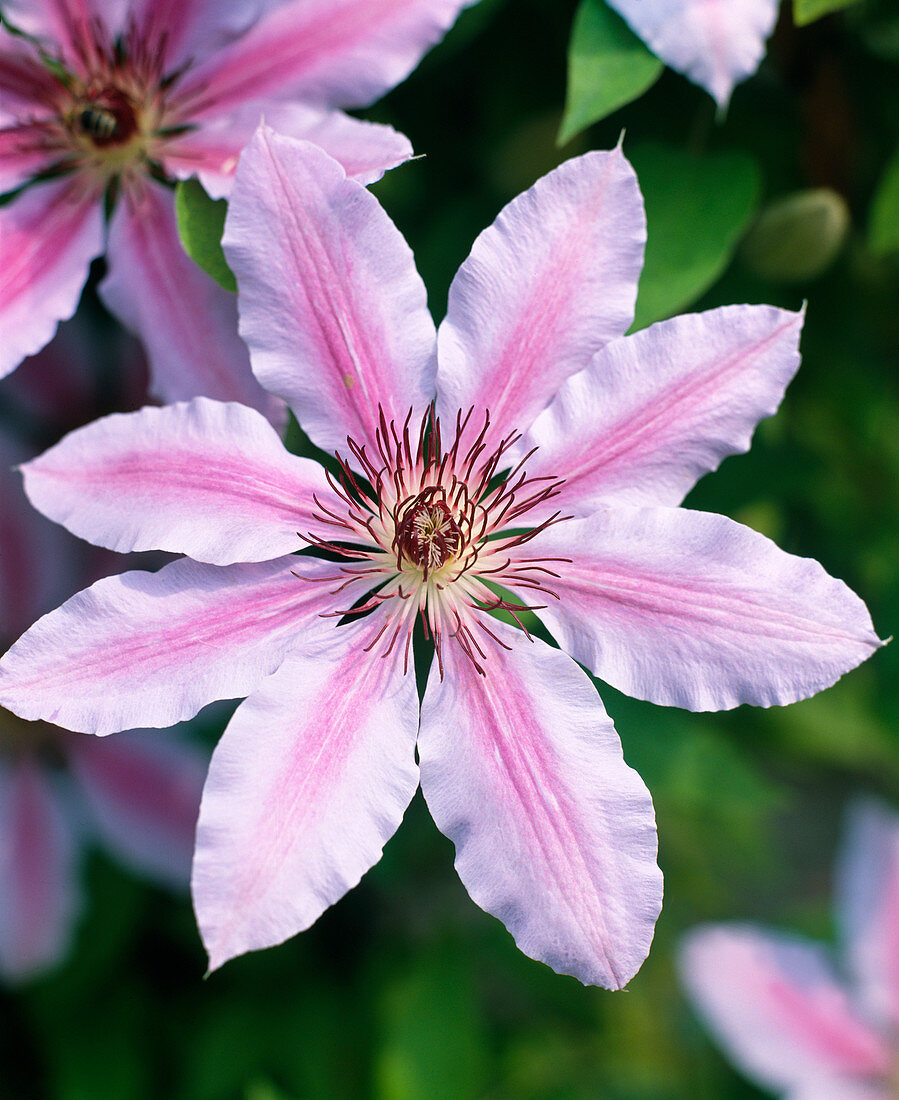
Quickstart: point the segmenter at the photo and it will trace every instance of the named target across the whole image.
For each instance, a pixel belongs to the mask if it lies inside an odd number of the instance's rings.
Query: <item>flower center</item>
[[[444,488],[435,485],[424,490],[400,506],[398,510],[394,540],[399,565],[404,557],[427,573],[436,572],[460,551],[463,537],[459,526],[454,519],[446,501]]]
[[[490,612],[503,611],[526,630],[519,614],[541,608],[497,593],[496,587],[558,599],[549,586],[557,575],[548,565],[559,560],[521,549],[550,525],[567,518],[544,507],[559,491],[560,481],[553,477],[529,478],[524,469],[528,454],[515,463],[506,457],[521,437],[513,431],[490,450],[485,446],[490,416],[468,446],[462,443],[473,412],[459,413],[448,447],[442,440],[440,423],[431,410],[423,419],[416,438],[410,435],[411,412],[400,429],[381,414],[373,452],[348,438],[351,461],[337,455],[341,475],[328,478],[344,509],[334,511],[316,498],[318,522],[336,532],[329,538],[307,533],[308,542],[337,560],[334,574],[320,579],[339,583],[332,594],[345,593],[348,605],[331,617],[378,612],[384,625],[372,645],[385,638],[385,656],[405,638],[405,664],[408,668],[413,626],[418,615],[434,645],[441,674],[443,640],[452,638],[481,674],[485,671],[484,635],[504,645],[491,627]]]
[[[78,139],[83,139],[99,150],[128,143],[138,131],[138,118],[136,105],[129,95],[113,85],[107,85],[92,95],[76,100],[69,112],[66,122],[72,134]]]

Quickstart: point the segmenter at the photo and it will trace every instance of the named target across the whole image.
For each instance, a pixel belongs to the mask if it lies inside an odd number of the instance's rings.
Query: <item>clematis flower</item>
[[[170,402],[202,394],[270,410],[278,408],[257,385],[236,328],[235,299],[188,259],[178,237],[171,184],[196,174],[213,197],[226,196],[239,153],[263,114],[271,125],[326,147],[357,178],[369,182],[412,155],[408,140],[388,127],[352,119],[338,108],[365,106],[405,78],[469,0],[116,0],[4,0],[0,12],[10,23],[0,26],[0,192],[26,188],[0,212],[0,378],[47,343],[60,320],[73,315],[91,262],[106,249],[109,269],[99,291],[108,308],[143,340],[150,360],[152,392]],[[103,207],[113,204],[107,231]]]
[[[734,86],[754,73],[764,55],[765,41],[773,30],[777,16],[778,0],[607,0],[655,54],[668,65],[708,91],[722,110],[727,106]]]
[[[801,315],[767,307],[732,307],[669,321],[629,337],[646,229],[637,179],[620,150],[572,159],[515,199],[477,240],[451,287],[447,317],[436,334],[409,248],[375,198],[320,149],[261,129],[241,158],[226,227],[225,250],[239,280],[241,325],[259,382],[288,402],[314,443],[338,455],[335,473],[287,452],[262,417],[247,408],[203,400],[106,419],[73,434],[24,469],[33,504],[77,534],[118,549],[152,546],[189,554],[154,575],[134,572],[101,581],[37,623],[0,661],[0,702],[19,713],[102,735],[136,723],[161,726],[184,718],[213,698],[247,695],[214,753],[201,807],[193,876],[195,906],[211,967],[304,930],[375,863],[420,782],[435,823],[456,844],[456,867],[473,900],[504,922],[524,952],[584,981],[619,988],[634,974],[648,951],[661,900],[653,808],[581,663],[617,687],[653,701],[697,708],[790,702],[828,685],[878,646],[862,601],[812,561],[790,557],[761,536],[725,518],[676,508],[690,485],[726,454],[745,449],[756,420],[774,411],[797,364]],[[417,622],[436,651],[420,707],[410,657]],[[503,609],[514,619],[536,607],[561,650],[490,614]]]
[[[837,897],[844,949],[844,965],[837,974],[827,947],[793,935],[736,923],[698,927],[687,936],[680,955],[683,984],[704,1021],[740,1069],[764,1087],[793,1100],[891,1100],[896,1094],[899,1059],[899,969],[899,817],[878,802],[860,800],[850,808],[846,838],[837,876]]]
[[[78,865],[81,849],[97,840],[123,865],[169,888],[186,890],[205,765],[204,755],[182,738],[153,731],[133,731],[112,742],[77,736],[49,724],[27,722],[0,707],[0,977],[10,981],[28,979],[62,962],[68,950],[81,904]],[[21,446],[0,435],[0,635],[10,642],[30,621],[66,593],[97,574],[78,545],[59,528],[48,523],[29,506],[10,468],[13,457],[21,457]],[[43,355],[56,352],[52,343]]]

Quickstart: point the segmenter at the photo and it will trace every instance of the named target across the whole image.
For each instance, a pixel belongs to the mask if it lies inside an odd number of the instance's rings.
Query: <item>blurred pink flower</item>
[[[149,355],[152,392],[169,402],[201,394],[267,409],[271,402],[252,377],[245,347],[237,335],[235,299],[188,259],[177,235],[171,182],[196,175],[215,198],[227,194],[239,153],[263,114],[271,125],[326,147],[355,177],[369,182],[411,155],[409,141],[389,127],[355,120],[337,108],[365,106],[406,77],[426,50],[443,35],[469,0],[16,0],[3,5],[5,16],[24,36],[0,24],[0,192],[27,188],[0,212],[0,378],[49,341],[57,324],[75,310],[91,261],[107,249],[109,271],[99,290],[110,310],[141,337]],[[114,201],[107,240],[103,201]]]
[[[163,884],[186,891],[206,755],[174,735],[148,731],[129,733],[114,743],[73,735],[43,722],[27,722],[0,707],[0,978],[23,980],[61,963],[68,949],[81,902],[77,864],[81,848],[97,839],[126,866]],[[28,504],[10,464],[23,457],[22,446],[0,434],[0,636],[9,643],[36,617],[94,576],[97,553],[39,515]],[[70,369],[65,392],[82,408],[88,387],[72,387],[74,375]],[[41,354],[51,361],[58,355],[55,341]],[[78,333],[67,332],[66,345],[77,344]]]
[[[735,1062],[752,1080],[792,1100],[892,1100],[899,1076],[899,817],[881,805],[869,800],[852,806],[837,882],[838,910],[845,954],[839,976],[834,972],[829,951],[822,945],[792,935],[741,924],[711,925],[697,928],[686,937],[680,958],[683,984],[706,1024]]]
[[[734,85],[754,74],[764,54],[766,40],[773,30],[780,0],[606,0],[629,24],[634,31],[662,61],[708,91],[722,109],[727,107]]]
[[[504,921],[524,952],[588,983],[620,987],[634,974],[648,951],[661,901],[653,808],[581,663],[619,689],[652,701],[701,709],[789,702],[823,689],[879,645],[863,602],[813,561],[793,557],[728,518],[676,508],[696,479],[748,445],[757,420],[774,412],[796,367],[802,316],[769,307],[735,306],[666,321],[628,338],[646,235],[638,180],[620,150],[571,159],[510,203],[478,239],[452,284],[447,317],[436,333],[410,250],[375,198],[318,147],[261,129],[241,158],[224,239],[239,281],[242,327],[260,383],[286,400],[317,445],[340,452],[340,477],[286,451],[271,427],[253,410],[205,400],[106,419],[73,434],[25,468],[26,489],[34,505],[81,536],[119,550],[155,547],[190,554],[154,575],[134,572],[103,580],[36,624],[0,662],[0,701],[21,714],[100,734],[136,724],[169,725],[216,698],[246,695],[213,756],[201,810],[192,884],[199,923],[213,967],[244,951],[277,943],[309,925],[377,860],[420,782],[436,824],[457,844],[457,870],[475,902]],[[408,659],[416,620],[438,651],[420,707]],[[488,615],[500,607],[521,618],[532,600],[567,654]],[[292,554],[303,542],[325,557]]]

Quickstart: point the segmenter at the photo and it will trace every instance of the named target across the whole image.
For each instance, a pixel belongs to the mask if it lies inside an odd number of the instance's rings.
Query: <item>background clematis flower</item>
[[[60,320],[74,313],[91,261],[106,249],[109,269],[99,291],[108,308],[143,340],[149,357],[152,393],[170,402],[199,394],[277,409],[252,377],[245,347],[237,335],[235,299],[189,260],[178,238],[171,183],[197,174],[214,198],[227,194],[239,152],[264,114],[270,124],[327,148],[355,177],[368,182],[412,155],[408,140],[389,127],[355,120],[338,108],[366,106],[408,75],[426,49],[439,39],[469,0],[164,0],[6,0],[0,11],[25,37],[0,24],[0,192],[26,187],[0,214],[0,378],[47,343]],[[108,230],[104,222],[104,201],[114,200]]]
[[[708,91],[722,110],[727,106],[734,86],[754,73],[764,55],[765,42],[773,30],[777,16],[778,0],[607,0],[655,54],[668,65]]]
[[[756,420],[774,412],[797,365],[801,315],[763,306],[729,307],[667,321],[628,338],[646,234],[637,177],[619,149],[567,161],[509,204],[476,241],[452,285],[446,319],[436,333],[410,250],[375,198],[320,149],[262,128],[241,158],[226,228],[225,249],[239,280],[241,325],[259,382],[287,401],[314,442],[339,454],[335,473],[285,451],[271,427],[252,409],[204,400],[105,419],[71,435],[25,468],[26,491],[39,509],[81,536],[116,549],[157,547],[190,555],[153,574],[134,572],[101,581],[37,623],[0,661],[0,702],[19,713],[102,735],[136,723],[163,726],[192,714],[211,699],[246,695],[214,754],[201,807],[192,883],[198,920],[213,968],[245,950],[272,945],[307,927],[376,861],[419,784],[438,827],[456,843],[456,867],[473,900],[504,922],[524,952],[588,983],[624,986],[648,951],[661,900],[653,806],[580,662],[615,686],[643,698],[697,709],[789,702],[825,688],[879,645],[863,602],[814,562],[790,556],[729,518],[677,508],[688,488],[727,454],[746,449]],[[437,650],[419,708],[409,651],[417,621]],[[492,617],[499,608],[518,618],[536,606],[562,650]]]
[[[204,754],[185,739],[155,731],[133,731],[112,743],[70,734],[50,724],[26,722],[0,706],[0,977],[9,981],[28,979],[62,962],[68,950],[81,904],[78,867],[80,853],[87,843],[100,842],[119,862],[151,880],[182,891],[187,887],[194,832],[206,762]],[[0,435],[0,635],[9,643],[37,615],[98,573],[95,559],[108,555],[75,544],[60,528],[48,523],[29,506],[10,464],[23,456],[23,446],[5,434]],[[63,393],[84,399],[84,389],[75,396],[71,363]],[[56,340],[41,355],[56,359]],[[66,332],[66,347],[77,342],[78,333]],[[46,404],[46,392],[36,395]]]
[[[899,817],[879,803],[861,800],[852,806],[837,881],[837,896],[845,959],[838,977],[827,948],[791,934],[736,923],[698,927],[686,937],[680,954],[682,981],[700,1015],[736,1064],[757,1083],[793,1100],[889,1100],[896,1095],[899,1023]]]

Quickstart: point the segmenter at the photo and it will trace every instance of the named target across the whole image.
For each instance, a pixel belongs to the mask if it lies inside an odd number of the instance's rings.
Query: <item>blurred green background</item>
[[[750,919],[835,941],[830,902],[832,864],[845,800],[858,792],[876,793],[899,808],[899,650],[894,644],[822,696],[785,709],[693,714],[633,702],[600,685],[630,763],[640,771],[654,796],[667,894],[652,953],[626,993],[587,989],[520,955],[501,924],[475,907],[454,875],[452,846],[437,832],[418,796],[378,867],[309,931],[279,948],[238,959],[204,982],[205,962],[188,902],[157,892],[95,853],[86,866],[86,905],[71,955],[57,971],[21,987],[0,987],[0,1095],[68,1100],[287,1100],[340,1097],[380,1100],[519,1100],[745,1098],[763,1095],[737,1075],[706,1037],[677,987],[674,959],[680,933],[702,919]],[[575,0],[480,0],[406,82],[366,114],[406,132],[423,158],[390,173],[375,189],[415,251],[436,319],[443,315],[449,281],[474,239],[507,201],[564,158],[620,140],[638,170],[648,211],[649,247],[636,325],[682,310],[744,301],[808,307],[801,370],[778,415],[760,426],[750,455],[730,458],[687,499],[692,507],[723,512],[768,534],[793,553],[815,557],[864,596],[882,637],[899,624],[899,161],[899,5],[864,1],[798,28],[786,3],[760,72],[737,89],[723,121],[707,95],[668,69],[638,98],[559,145]],[[99,333],[111,327],[89,287],[81,308]],[[198,735],[212,745],[222,724],[221,716],[200,721]],[[583,81],[590,54],[573,51]]]

